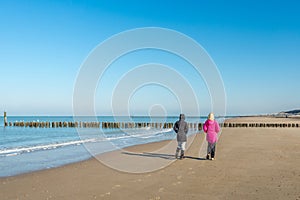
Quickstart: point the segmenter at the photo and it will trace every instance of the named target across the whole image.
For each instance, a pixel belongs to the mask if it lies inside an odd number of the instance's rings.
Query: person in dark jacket
[[[174,125],[173,129],[177,134],[177,139],[178,145],[176,151],[175,158],[178,159],[179,151],[181,151],[180,156],[179,158],[182,159],[184,158],[185,145],[186,145],[188,129],[188,125],[186,121],[185,120],[185,116],[184,114],[180,114],[179,119]]]

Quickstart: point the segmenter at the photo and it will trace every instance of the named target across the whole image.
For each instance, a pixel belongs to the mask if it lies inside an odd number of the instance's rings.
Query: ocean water
[[[94,155],[134,145],[172,139],[175,139],[176,135],[172,129],[138,128],[132,129],[112,129],[90,128],[41,128],[19,127],[4,127],[3,117],[0,117],[0,177],[5,177],[45,169],[56,167],[88,159]],[[97,117],[98,122],[112,122],[116,121],[121,122],[156,122],[160,123],[169,122],[175,122],[179,117],[115,117],[108,116],[104,117]],[[63,117],[28,116],[24,117],[12,117],[8,116],[8,122],[24,121],[55,122],[74,121],[73,117],[69,116]],[[202,117],[187,117],[186,121],[192,123],[203,123],[206,118]],[[84,117],[80,119],[86,122],[95,120],[95,118],[88,117]],[[190,130],[188,134],[195,134],[198,130]],[[88,150],[85,145],[89,146]]]

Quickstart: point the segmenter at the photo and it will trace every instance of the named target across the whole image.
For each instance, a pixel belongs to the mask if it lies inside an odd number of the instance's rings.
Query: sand
[[[189,138],[190,146],[186,153],[187,158],[180,160],[173,160],[175,141],[166,141],[131,147],[124,150],[108,153],[89,160],[64,166],[57,168],[0,179],[0,199],[28,199],[32,200],[39,199],[107,199],[182,199],[260,199],[300,199],[300,128],[223,128],[217,147],[216,161],[204,160],[205,150],[204,134],[198,134],[193,138]],[[258,121],[262,118],[240,118],[234,120],[238,122]],[[105,165],[107,163],[124,171],[141,172],[135,173],[122,172]],[[142,173],[144,164],[139,162],[145,162],[148,171],[156,170],[152,172]],[[268,118],[269,123],[279,119]],[[113,157],[119,158],[117,163]],[[99,160],[105,161],[104,165]]]

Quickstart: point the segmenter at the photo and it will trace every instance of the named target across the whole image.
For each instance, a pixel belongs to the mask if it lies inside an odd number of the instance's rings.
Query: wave
[[[22,153],[27,153],[39,150],[45,150],[54,149],[60,147],[68,146],[73,145],[78,145],[89,142],[96,142],[96,139],[94,138],[90,138],[92,139],[80,140],[70,141],[58,143],[46,144],[39,145],[26,147],[19,147],[8,149],[4,149],[0,150],[0,156],[2,155],[9,156],[13,156],[18,155]]]
[[[24,146],[6,149],[0,149],[0,156],[15,156],[19,155],[23,153],[27,153],[37,151],[44,150],[48,150],[63,147],[74,145],[81,145],[85,143],[91,143],[107,141],[119,140],[123,139],[138,138],[145,139],[153,137],[159,137],[159,136],[169,132],[172,132],[172,129],[151,129],[145,128],[141,133],[141,129],[133,129],[129,131],[123,132],[126,135],[122,134],[115,135],[111,137],[108,137],[112,135],[110,133],[106,134],[105,133],[103,138],[103,136],[97,136],[92,138],[82,139],[70,141],[66,141],[58,143],[43,144],[32,146]],[[144,131],[147,130],[146,132]]]

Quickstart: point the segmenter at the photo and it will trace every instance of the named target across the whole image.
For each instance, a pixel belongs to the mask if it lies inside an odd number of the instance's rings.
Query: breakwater
[[[118,129],[123,128],[121,129],[134,128],[148,128],[146,127],[161,129],[168,129],[173,128],[174,123],[163,123],[131,122],[38,122],[34,121],[30,122],[16,121],[18,122],[7,122],[7,126],[21,127],[38,128],[91,128],[114,129]],[[300,123],[228,123],[220,123],[220,128],[300,128]],[[188,123],[189,128],[193,130],[202,130],[203,123]]]
[[[10,122],[9,121],[8,126],[20,127],[41,128],[93,128],[114,129],[118,129],[123,128],[121,129],[134,128],[148,128],[146,127],[161,129],[166,129],[173,128],[174,123],[158,123],[136,122],[35,122],[37,121],[29,122],[25,122],[21,121],[19,122]],[[201,130],[202,128],[202,123],[188,123],[189,128],[195,130]]]

